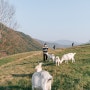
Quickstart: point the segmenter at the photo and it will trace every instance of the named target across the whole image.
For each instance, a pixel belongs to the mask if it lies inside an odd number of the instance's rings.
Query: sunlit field
[[[52,61],[48,61],[44,62],[43,66],[42,66],[44,70],[46,70],[50,72],[50,73],[53,77],[52,90],[90,90],[90,45],[84,45],[80,46],[77,46],[69,48],[62,48],[54,50],[49,50],[49,53],[51,53],[55,54],[56,57],[57,55],[61,58],[62,55],[66,53],[75,52],[76,52],[75,59],[75,63],[72,63],[70,60],[68,64],[67,65],[64,61],[60,66],[56,66]],[[31,79],[32,75],[35,71],[34,68],[39,62],[43,62],[42,51],[31,51],[33,52],[29,52],[17,54],[5,57],[0,59],[0,90],[32,90],[31,87]]]

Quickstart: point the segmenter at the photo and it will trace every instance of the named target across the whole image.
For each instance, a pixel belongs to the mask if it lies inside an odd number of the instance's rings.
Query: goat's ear
[[[75,52],[74,54],[76,54]]]

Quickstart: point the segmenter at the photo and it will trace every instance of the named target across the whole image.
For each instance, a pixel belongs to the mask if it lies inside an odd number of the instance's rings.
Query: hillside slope
[[[70,60],[68,64],[67,65],[64,61],[60,66],[56,66],[55,63],[51,62],[44,62],[43,67],[42,65],[43,69],[44,69],[50,72],[50,73],[53,77],[53,79],[52,90],[90,90],[90,45],[84,45],[80,46],[77,46],[69,48],[62,49],[50,50],[49,53],[54,53],[57,57],[57,55],[61,58],[62,55],[66,53],[75,52],[76,52],[75,59],[75,63],[72,63]],[[13,90],[31,90],[31,79],[32,75],[35,71],[34,68],[38,63],[43,61],[42,58],[42,51],[31,51],[33,52],[22,53],[13,55],[3,58],[0,59],[0,90],[8,90],[6,89]]]
[[[9,54],[13,54],[18,53],[30,51],[41,50],[42,47],[40,43],[35,40],[28,35],[25,34],[21,32],[15,31],[1,24],[0,25],[1,25],[0,28],[0,51],[5,51]]]

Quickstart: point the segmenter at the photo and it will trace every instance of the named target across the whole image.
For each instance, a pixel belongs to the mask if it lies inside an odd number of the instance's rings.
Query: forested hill
[[[6,52],[8,54],[13,54],[20,53],[24,52],[31,51],[41,50],[42,46],[41,44],[28,35],[24,34],[24,33],[13,30],[9,28],[2,24],[0,24],[0,54],[2,52]]]

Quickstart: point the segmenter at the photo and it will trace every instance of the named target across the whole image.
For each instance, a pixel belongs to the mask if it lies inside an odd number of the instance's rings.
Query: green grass
[[[50,72],[50,73],[53,77],[52,90],[90,90],[90,45],[85,45],[83,46],[79,46],[63,49],[50,50],[49,52],[59,56],[60,58],[63,54],[71,52],[76,52],[75,59],[76,60],[75,63],[72,63],[70,60],[68,64],[67,64],[63,62],[60,66],[56,66],[54,63],[50,62],[45,62],[43,66],[43,70],[44,69]],[[32,51],[34,52],[23,53],[7,57],[0,60],[0,90],[31,90],[31,79],[32,75],[34,72],[34,68],[38,63],[39,62],[43,61],[42,58],[42,51]],[[8,64],[9,63],[11,64]],[[3,66],[4,65],[6,66]]]
[[[24,53],[16,54],[4,57],[0,59],[0,66],[1,66],[10,62],[17,61],[17,60],[22,58],[23,59],[26,57],[31,55],[35,52],[38,52],[36,51],[31,51],[33,52],[28,52]]]
[[[0,66],[12,61],[14,59],[12,58],[2,58],[4,59],[0,60]]]

